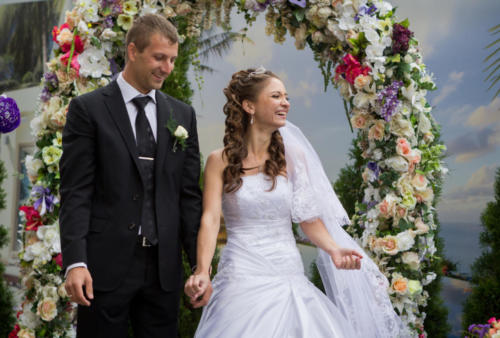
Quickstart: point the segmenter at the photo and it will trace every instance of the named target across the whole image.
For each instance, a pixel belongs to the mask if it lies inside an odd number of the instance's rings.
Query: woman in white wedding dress
[[[340,226],[349,221],[333,191],[316,154],[300,131],[285,119],[290,106],[284,85],[276,75],[262,68],[236,72],[224,92],[228,100],[224,107],[226,124],[223,149],[211,153],[206,163],[203,213],[198,239],[197,268],[186,283],[185,290],[195,307],[205,305],[195,337],[394,337],[403,336],[401,322],[393,310],[387,295],[387,281],[374,264]],[[318,264],[328,297],[307,280],[292,230],[292,221],[300,224],[302,230],[311,241],[320,248]],[[222,252],[216,276],[210,283],[209,268],[215,249],[222,210],[228,236],[226,245]]]

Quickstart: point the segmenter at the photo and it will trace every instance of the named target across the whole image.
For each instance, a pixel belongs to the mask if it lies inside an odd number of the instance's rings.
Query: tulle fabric
[[[320,217],[329,232],[339,246],[354,249],[361,253],[363,257],[360,270],[338,270],[334,265],[329,255],[322,250],[318,250],[317,264],[328,298],[339,308],[350,323],[356,333],[355,337],[372,337],[376,338],[397,337],[407,337],[411,335],[394,310],[387,293],[389,285],[386,277],[381,273],[376,265],[356,242],[342,227],[350,222],[349,218],[334,191],[325,173],[320,160],[317,154],[307,139],[299,129],[288,121],[286,126],[280,129],[284,142],[288,173],[293,185],[299,190],[306,190],[299,195],[305,200],[300,202],[301,206],[294,208],[294,221],[301,222]]]

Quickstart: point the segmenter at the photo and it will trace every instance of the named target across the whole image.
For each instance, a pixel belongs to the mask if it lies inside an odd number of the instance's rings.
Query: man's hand
[[[72,301],[78,303],[79,305],[90,306],[90,302],[93,298],[93,292],[92,279],[89,271],[84,267],[75,267],[68,272],[65,284],[65,288],[68,295]],[[84,295],[83,288],[85,288],[85,293]]]
[[[364,257],[356,251],[351,249],[339,248],[335,248],[330,254],[330,255],[335,266],[339,269],[360,269],[361,259]]]
[[[186,282],[185,287],[185,293],[190,297],[190,301],[194,308],[198,308],[206,305],[208,302],[213,291],[209,275],[207,274],[195,274],[190,276]]]

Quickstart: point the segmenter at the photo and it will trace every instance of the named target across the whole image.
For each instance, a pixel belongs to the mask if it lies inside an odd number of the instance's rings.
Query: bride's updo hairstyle
[[[224,147],[223,154],[226,158],[228,163],[223,172],[223,181],[224,191],[228,193],[236,191],[240,188],[243,182],[241,177],[247,168],[243,168],[242,162],[248,155],[247,147],[245,143],[245,136],[250,124],[250,115],[242,108],[242,102],[245,100],[256,102],[259,95],[262,90],[267,84],[271,78],[280,79],[273,72],[260,68],[243,70],[234,73],[228,85],[223,91],[226,96],[227,100],[222,110],[226,116],[225,124]],[[286,172],[286,165],[283,140],[278,130],[272,133],[271,140],[268,150],[270,157],[265,163],[264,169],[264,173],[272,179],[272,184],[271,191],[275,188],[277,176]]]

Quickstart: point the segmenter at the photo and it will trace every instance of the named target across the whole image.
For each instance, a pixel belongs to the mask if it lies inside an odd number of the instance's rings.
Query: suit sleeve
[[[81,98],[74,98],[69,105],[66,124],[64,128],[62,141],[63,147],[63,152],[60,162],[60,172],[61,182],[60,186],[61,204],[59,217],[63,263],[64,269],[72,264],[82,262],[87,264],[86,247],[86,237],[89,229],[90,219],[91,202],[94,190],[95,161],[95,127],[90,120]]]
[[[182,239],[183,247],[187,254],[191,266],[196,265],[196,247],[198,230],[200,225],[201,213],[201,190],[199,185],[200,173],[201,169],[200,162],[200,155],[197,130],[196,121],[196,116],[193,108],[191,106],[191,124],[189,130],[189,136],[187,140],[187,145],[183,169],[181,190],[180,203],[180,209],[182,229]]]

